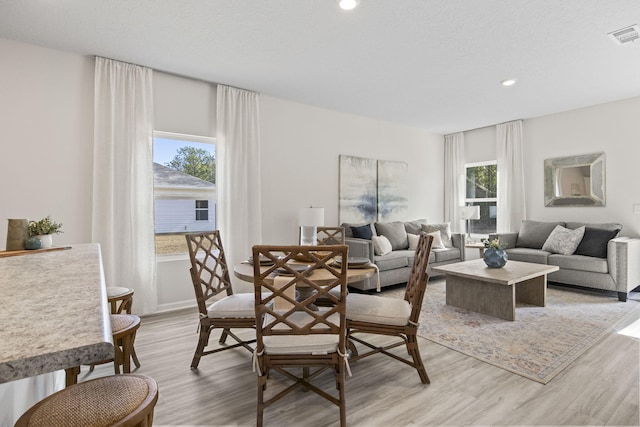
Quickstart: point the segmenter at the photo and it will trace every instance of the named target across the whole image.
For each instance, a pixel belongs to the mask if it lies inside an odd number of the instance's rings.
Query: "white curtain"
[[[464,221],[460,220],[458,216],[458,207],[464,205],[465,193],[464,149],[464,134],[461,132],[455,134],[445,135],[445,154],[444,177],[445,192],[444,209],[444,218],[445,222],[451,222],[452,226],[452,231],[464,232]]]
[[[519,231],[522,220],[526,218],[524,175],[523,154],[523,139],[522,120],[497,125],[497,222],[497,232]]]
[[[249,257],[253,245],[262,243],[260,156],[259,97],[257,93],[230,87],[217,85],[217,127],[216,144],[219,152],[218,199],[219,219],[218,223],[228,264],[232,266]],[[240,282],[233,279],[235,286],[241,286]]]
[[[154,234],[152,147],[153,117],[152,69],[101,58],[96,58],[95,75],[94,126],[94,154],[92,240],[101,244],[106,285],[134,288],[134,311],[142,314],[154,312],[157,308],[155,247]]]

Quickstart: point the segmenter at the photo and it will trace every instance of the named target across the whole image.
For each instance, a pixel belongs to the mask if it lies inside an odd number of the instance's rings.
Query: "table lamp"
[[[469,221],[473,219],[475,220],[480,219],[480,207],[476,205],[477,206],[463,206],[459,207],[459,215],[460,219],[462,219],[466,221],[467,242],[471,242],[470,233],[470,225]]]
[[[314,246],[317,245],[317,226],[322,226],[324,223],[324,208],[320,207],[309,207],[307,208],[301,208],[299,212],[300,240],[300,245],[310,245]]]

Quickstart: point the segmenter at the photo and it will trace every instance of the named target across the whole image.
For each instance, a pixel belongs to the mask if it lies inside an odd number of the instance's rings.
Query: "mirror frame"
[[[545,159],[544,164],[544,168],[545,206],[549,207],[554,206],[571,206],[594,207],[605,206],[605,152],[591,154],[557,158]],[[573,167],[581,167],[588,166],[591,174],[590,187],[587,195],[571,196],[558,196],[555,190],[558,182],[560,172],[562,168]]]

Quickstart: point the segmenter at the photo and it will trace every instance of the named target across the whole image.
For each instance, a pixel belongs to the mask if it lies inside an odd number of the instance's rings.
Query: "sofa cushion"
[[[371,240],[373,241],[374,251],[375,255],[383,256],[388,254],[392,252],[392,248],[391,244],[388,239],[384,236],[372,236]]]
[[[446,249],[442,240],[442,233],[439,231],[435,231],[430,233],[425,233],[429,236],[433,237],[432,244],[432,248],[433,250],[438,249]]]
[[[589,228],[593,228],[606,230],[610,231],[617,230],[618,232],[622,229],[622,225],[618,223],[594,223],[572,222],[567,222],[566,227],[570,229],[575,229],[584,226]]]
[[[352,234],[353,238],[359,238],[367,240],[371,240],[373,233],[370,225],[368,223],[367,225],[359,226],[354,226],[350,227]]]
[[[423,224],[427,224],[427,220],[425,219],[419,219],[417,220],[404,222],[405,230],[410,234],[419,235],[422,230],[422,226]]]
[[[422,225],[422,230],[428,233],[431,233],[436,231],[440,231],[441,235],[442,243],[443,241],[445,247],[449,248],[453,247],[451,238],[451,234],[450,223],[434,224],[426,224]]]
[[[508,258],[510,260],[543,264],[547,264],[550,253],[540,249],[522,248],[512,248],[504,250],[507,252]]]
[[[406,229],[405,228],[404,223],[397,221],[398,222],[380,223],[376,223],[375,226],[376,230],[376,234],[380,236],[384,236],[388,239],[391,244],[393,250],[407,249],[409,246]]]
[[[556,226],[557,225],[565,226],[565,222],[542,222],[530,220],[523,220],[518,234],[516,246],[517,247],[537,249],[541,249],[548,237]]]
[[[551,254],[548,259],[548,264],[557,266],[563,269],[578,270],[599,273],[608,273],[608,264],[606,259],[592,257],[579,255],[571,255]]]
[[[609,240],[615,238],[619,232],[619,229],[609,230],[596,228],[586,227],[584,235],[574,254],[600,258],[607,258],[607,249]]]
[[[575,251],[582,239],[586,228],[583,226],[572,230],[559,225],[557,225],[546,240],[542,248],[543,251],[547,251],[553,253],[558,253],[564,255],[572,255]]]
[[[352,227],[356,227],[367,226],[371,227],[372,235],[376,235],[375,229],[372,223],[342,223],[340,226],[344,228],[345,232],[345,237],[348,238],[353,238],[354,236],[352,231]]]
[[[446,248],[444,249],[437,249],[432,251],[435,255],[435,262],[442,262],[460,259],[460,249],[456,248]]]
[[[382,271],[390,270],[409,266],[408,258],[415,256],[415,251],[403,250],[393,251],[383,256],[374,256],[374,261],[379,270]]]

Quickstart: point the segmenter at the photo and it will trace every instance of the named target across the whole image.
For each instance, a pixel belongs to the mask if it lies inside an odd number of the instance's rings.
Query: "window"
[[[480,220],[469,220],[470,233],[475,234],[487,234],[496,232],[497,202],[497,161],[491,161],[492,162],[474,163],[465,165],[466,185],[466,190],[465,205],[480,206]]]
[[[188,251],[184,234],[216,230],[216,147],[215,138],[155,131],[153,142],[154,198],[154,220],[156,248],[156,255],[184,254]]]

